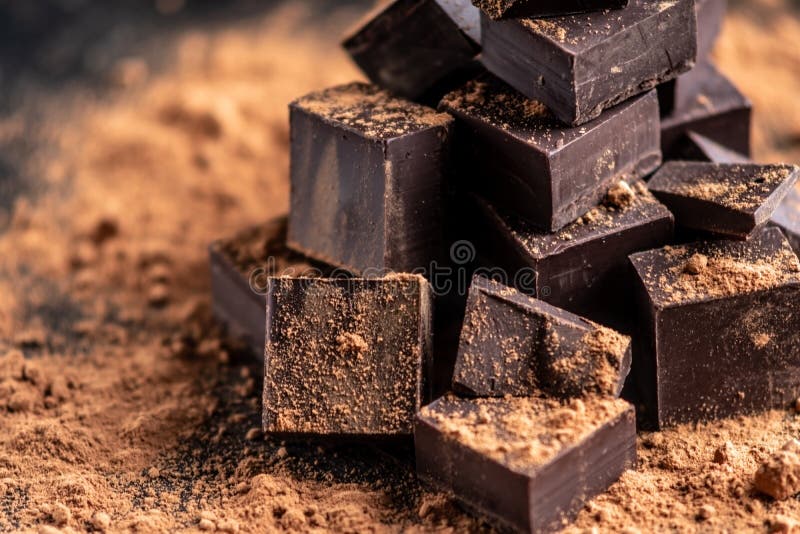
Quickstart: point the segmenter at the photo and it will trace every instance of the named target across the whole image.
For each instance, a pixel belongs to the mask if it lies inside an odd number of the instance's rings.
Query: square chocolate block
[[[688,91],[696,95],[662,118],[661,127],[661,136],[662,150],[665,159],[675,159],[679,154],[680,145],[686,132],[693,131],[747,157],[751,156],[750,141],[751,103],[739,90],[710,63],[701,63],[689,75],[696,87]]]
[[[407,272],[426,267],[439,256],[442,238],[441,217],[442,178],[447,158],[447,144],[453,120],[449,115],[394,97],[374,86],[354,83],[310,94],[290,104],[291,138],[291,205],[287,243],[291,248],[313,259],[361,274],[390,270]]]
[[[470,287],[453,382],[453,390],[464,395],[479,397],[534,396],[544,395],[564,399],[589,395],[619,396],[630,368],[631,360],[631,338],[578,316],[557,308],[502,284],[477,276]]]
[[[727,0],[696,0],[697,34],[698,49],[697,56],[699,61],[707,59],[713,48],[722,27],[727,9]]]
[[[268,277],[279,276],[311,277],[324,275],[331,269],[321,265],[312,265],[307,259],[285,248],[287,221],[285,217],[279,217],[266,223],[246,229],[229,238],[219,240],[209,245],[213,315],[224,326],[228,335],[244,342],[259,359],[263,359],[264,349],[266,314],[266,282]]]
[[[627,257],[630,253],[662,246],[672,241],[674,227],[673,218],[669,211],[648,192],[640,181],[627,189],[632,193],[628,199],[600,205],[557,233],[538,232],[521,219],[504,214],[487,203],[475,199],[480,213],[475,220],[481,229],[474,236],[478,253],[488,265],[502,269],[507,274],[510,285],[551,304],[626,333],[630,332],[633,309],[631,282]]]
[[[414,416],[428,396],[428,380],[431,362],[431,292],[425,279],[416,275],[393,275],[382,279],[339,279],[271,278],[267,294],[267,330],[263,403],[263,429],[269,435],[366,436],[392,437],[412,433]]]
[[[470,66],[479,51],[480,33],[479,11],[466,0],[396,0],[381,3],[363,19],[344,41],[342,45],[371,81],[407,98],[418,99],[445,80]]]
[[[792,187],[771,218],[770,224],[781,228],[795,252],[800,253],[800,191],[796,185]]]
[[[800,168],[790,165],[722,164],[706,162],[687,162],[673,161],[665,164],[653,177],[648,184],[650,190],[673,214],[678,225],[690,230],[738,239],[745,239],[756,229],[766,224],[778,206],[797,180]]]
[[[686,161],[701,161],[731,164],[735,163],[744,164],[753,162],[749,158],[725,147],[706,137],[691,131],[685,135],[683,140],[674,151],[677,155],[679,160]]]
[[[723,417],[759,410],[782,407],[795,400],[800,392],[800,314],[796,309],[800,296],[800,262],[780,230],[766,227],[746,241],[719,241],[671,247],[634,254],[630,258],[638,277],[641,328],[634,351],[634,376],[650,422],[662,426]]]
[[[487,16],[494,20],[528,18],[539,18],[544,17],[623,8],[628,5],[628,0],[473,0],[474,4],[480,8]]]
[[[494,21],[482,14],[483,63],[493,73],[527,96],[540,101],[550,109],[558,119],[568,124],[579,125],[598,117],[602,111],[673,78],[694,67],[696,51],[696,20],[693,0],[677,0],[669,2],[656,2],[649,0],[631,0],[626,8],[616,11],[564,16],[547,19],[527,19]]]
[[[456,117],[456,130],[452,149],[459,164],[463,166],[462,176],[470,176],[470,188],[502,209],[518,215],[537,227],[549,231],[557,230],[572,222],[601,202],[609,188],[623,176],[629,180],[645,177],[661,163],[658,102],[654,91],[628,101],[604,112],[600,117],[580,127],[565,126],[554,118],[541,103],[529,99],[492,75],[486,74],[444,97],[439,107]]]
[[[537,533],[558,531],[593,497],[605,491],[628,469],[636,467],[636,437],[634,409],[623,400],[594,398],[573,401],[565,407],[557,401],[532,398],[479,399],[471,400],[445,397],[422,409],[415,424],[415,444],[418,476],[438,490],[453,495],[470,510],[514,531]]]

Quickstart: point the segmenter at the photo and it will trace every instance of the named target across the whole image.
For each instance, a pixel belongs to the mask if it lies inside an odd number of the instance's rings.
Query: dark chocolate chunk
[[[477,397],[530,396],[546,395],[564,399],[592,394],[618,396],[630,369],[631,357],[630,338],[614,331],[519,292],[515,289],[482,277],[475,277],[470,288],[465,318],[462,329],[453,382],[453,391]]]
[[[756,232],[748,241],[718,241],[671,247],[634,254],[630,258],[638,276],[641,327],[634,352],[634,372],[640,396],[651,422],[663,426],[780,407],[794,401],[800,393],[800,315],[796,309],[800,296],[800,263],[782,233],[777,228],[766,228]]]
[[[602,111],[688,71],[694,65],[696,50],[696,21],[693,0],[678,0],[667,2],[656,2],[649,0],[631,0],[629,6],[619,11],[563,16],[549,19],[493,20],[482,14],[483,62],[489,70],[527,96],[541,101],[563,122],[575,125],[582,124],[599,116]]]
[[[619,9],[627,6],[629,0],[473,0],[474,5],[478,7],[492,19],[497,20],[509,18],[538,18],[550,16],[563,15],[612,9]]]
[[[341,44],[371,81],[407,98],[415,99],[424,95],[444,80],[469,67],[479,50],[480,34],[479,11],[466,0],[397,0],[379,4]]]
[[[470,510],[517,532],[548,532],[560,530],[594,496],[607,490],[627,469],[636,467],[636,439],[634,411],[627,402],[616,399],[575,399],[564,407],[556,401],[533,398],[467,399],[445,397],[422,409],[415,425],[415,444],[418,476],[438,490],[453,495]]]
[[[793,249],[800,255],[800,190],[796,186],[792,187],[773,215],[769,223],[782,229]]]
[[[265,433],[276,435],[397,436],[411,433],[415,414],[429,394],[426,385],[431,365],[431,299],[429,286],[423,277],[414,275],[395,275],[382,279],[332,279],[270,278],[267,296],[267,333],[265,363],[263,426]]]
[[[313,265],[300,255],[288,250],[285,245],[287,222],[284,216],[245,230],[231,237],[214,242],[209,247],[211,277],[212,307],[214,316],[225,328],[228,335],[245,342],[259,359],[263,359],[264,351],[266,312],[266,300],[264,296],[268,277],[275,276],[291,276],[304,277],[323,276],[329,272],[329,268],[319,265]]]
[[[686,162],[675,161],[666,163],[653,177],[648,185],[651,192],[671,210],[678,225],[691,230],[740,239],[746,238],[756,229],[767,223],[775,210],[797,180],[800,168],[789,165],[721,164],[702,162]]]
[[[696,0],[697,32],[697,53],[698,61],[707,59],[712,50],[722,27],[727,8],[727,0]]]
[[[407,272],[426,267],[439,255],[442,239],[441,216],[442,178],[447,157],[446,148],[453,120],[449,115],[397,98],[373,86],[355,83],[311,94],[291,103],[291,208],[289,220],[288,243],[291,248],[317,260],[361,274],[390,270]]]
[[[712,65],[708,62],[699,64],[689,75],[696,87],[685,92],[695,95],[661,119],[661,136],[662,150],[665,159],[675,159],[680,156],[680,146],[686,133],[693,131],[747,157],[751,155],[750,141],[751,103],[737,88]]]
[[[479,230],[475,235],[478,252],[488,264],[502,268],[509,277],[509,284],[546,302],[624,332],[629,332],[632,312],[631,292],[627,256],[634,252],[662,246],[670,242],[673,236],[673,219],[669,211],[652,196],[640,182],[613,194],[614,200],[593,209],[576,222],[555,233],[540,233],[518,218],[503,214],[486,203],[476,200],[480,209]]]
[[[752,162],[749,158],[725,147],[710,139],[694,132],[688,132],[678,147],[674,152],[678,155],[678,159],[686,161],[704,161],[716,163],[738,163],[743,164]]]
[[[537,227],[549,231],[560,229],[600,203],[608,189],[623,176],[630,180],[646,176],[657,168],[660,162],[658,102],[654,91],[605,111],[599,118],[580,127],[566,126],[554,119],[541,103],[529,99],[493,76],[486,74],[444,97],[439,108],[457,117],[453,151],[463,168],[462,175],[470,177],[470,188],[500,208],[524,218]]]

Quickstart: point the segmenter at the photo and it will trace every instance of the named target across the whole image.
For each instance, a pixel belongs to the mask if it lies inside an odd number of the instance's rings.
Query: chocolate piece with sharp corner
[[[407,98],[416,99],[423,96],[445,80],[470,65],[479,51],[480,31],[479,10],[470,4],[469,0],[395,0],[380,3],[341,44],[371,81]]]
[[[319,261],[361,274],[374,274],[388,271],[409,272],[427,268],[440,254],[442,235],[441,201],[448,142],[453,119],[448,115],[396,97],[372,85],[354,83],[309,94],[290,105],[291,139],[291,205],[288,234],[288,247]]]
[[[641,401],[645,408],[643,420],[661,427],[786,406],[800,395],[800,315],[796,309],[800,296],[800,262],[783,235],[776,227],[758,230],[748,241],[717,241],[670,247],[634,254],[630,258],[637,275],[640,328],[635,340],[633,372]]]
[[[266,281],[269,276],[299,276],[306,277],[323,276],[329,273],[330,268],[320,264],[315,264],[286,248],[286,235],[287,221],[285,217],[280,217],[244,230],[231,237],[216,241],[209,246],[209,253],[211,276],[212,308],[214,316],[224,327],[228,335],[243,341],[259,359],[263,359],[266,315]]]
[[[751,155],[750,141],[751,103],[735,86],[712,65],[708,62],[698,65],[694,71],[687,74],[696,82],[696,89],[685,91],[692,96],[661,119],[661,142],[664,159],[679,159],[680,146],[685,134],[691,131],[697,133],[747,157]]]
[[[693,0],[677,0],[669,2],[656,2],[649,0],[631,0],[627,7],[618,11],[563,16],[548,19],[492,20],[482,13],[483,64],[493,73],[527,96],[540,101],[560,120],[568,124],[579,125],[598,117],[602,111],[688,71],[694,66],[696,51],[696,19]]]
[[[263,427],[266,434],[285,436],[399,436],[411,434],[415,414],[429,397],[429,383],[431,359],[431,291],[424,278],[417,275],[393,275],[382,279],[335,279],[271,278],[268,285],[267,300],[267,332],[265,362]]]
[[[629,371],[631,361],[630,338],[486,278],[475,276],[470,287],[453,382],[453,390],[466,395],[480,397],[527,396],[545,395],[564,399],[592,394],[611,396],[619,396]]]
[[[473,0],[474,4],[493,20],[527,18],[539,18],[544,17],[623,8],[628,5],[628,0]]]
[[[776,210],[771,219],[770,224],[781,228],[795,252],[800,253],[800,192],[796,184],[789,192]]]
[[[704,161],[716,163],[737,163],[741,164],[752,163],[751,159],[745,156],[727,148],[704,136],[693,132],[688,132],[675,152],[680,160],[689,161]]]
[[[654,90],[606,111],[596,119],[580,127],[565,126],[554,118],[541,103],[529,99],[490,74],[486,73],[443,98],[439,108],[456,117],[453,150],[471,189],[501,208],[518,215],[537,227],[549,231],[560,229],[600,203],[608,189],[622,177],[631,180],[644,177],[656,169],[661,162],[658,105]]]
[[[593,209],[577,221],[554,233],[537,231],[521,219],[507,215],[483,201],[473,197],[476,208],[474,238],[478,253],[487,264],[503,269],[511,285],[524,292],[535,296],[551,304],[626,333],[630,332],[633,305],[626,257],[631,253],[665,245],[673,239],[673,218],[669,211],[648,192],[642,182],[631,185],[632,194],[628,202],[606,203]]]
[[[565,406],[554,400],[523,398],[460,399],[456,397],[443,397],[421,410],[415,425],[415,445],[418,477],[435,489],[453,495],[469,510],[505,528],[531,533],[558,531],[594,496],[607,490],[627,469],[636,467],[636,436],[634,411],[631,405],[619,399],[588,398],[584,401],[577,399]]]
[[[790,165],[727,164],[675,161],[666,163],[653,177],[648,184],[650,191],[669,208],[679,226],[695,231],[738,239],[745,239],[756,229],[766,224],[780,203],[795,183],[800,173],[800,168]]]

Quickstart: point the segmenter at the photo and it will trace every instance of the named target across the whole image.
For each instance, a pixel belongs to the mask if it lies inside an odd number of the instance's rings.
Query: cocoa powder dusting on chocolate
[[[304,9],[278,8],[272,18],[255,18],[211,31],[175,31],[176,40],[157,44],[175,61],[163,72],[128,49],[129,57],[111,65],[107,74],[116,91],[100,102],[62,87],[36,89],[35,115],[46,121],[33,131],[27,127],[25,106],[0,117],[0,141],[5,149],[23,143],[43,143],[21,171],[36,193],[18,196],[7,211],[0,242],[0,530],[56,532],[88,531],[344,531],[475,532],[486,529],[443,496],[421,490],[409,468],[367,448],[300,446],[259,437],[261,367],[244,359],[216,333],[208,310],[207,244],[286,211],[288,192],[288,129],[285,104],[299,95],[359,77],[342,55],[332,52],[336,41],[309,28],[311,21]],[[569,532],[722,531],[735,523],[738,531],[790,531],[800,516],[800,500],[775,501],[755,490],[755,474],[790,440],[800,435],[800,415],[788,410],[684,426],[639,437],[639,466],[586,506]],[[761,161],[800,161],[800,107],[787,105],[800,91],[796,68],[800,51],[791,45],[800,29],[787,1],[754,0],[736,5],[725,26],[715,59],[755,103],[754,154]],[[327,15],[326,30],[335,36],[358,14],[334,11]],[[162,307],[151,306],[146,295],[157,286]]]

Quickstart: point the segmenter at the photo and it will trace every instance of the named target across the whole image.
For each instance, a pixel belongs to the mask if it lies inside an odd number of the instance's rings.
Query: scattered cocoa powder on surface
[[[285,104],[307,92],[354,79],[359,76],[340,54],[332,53],[336,36],[356,14],[344,11],[329,12],[319,33],[304,9],[279,9],[271,16],[182,31],[156,43],[159,54],[170,58],[168,71],[146,61],[146,42],[108,70],[115,89],[100,101],[73,86],[28,86],[28,105],[0,118],[0,144],[6,157],[14,146],[36,144],[18,173],[29,181],[3,217],[0,241],[0,530],[55,532],[97,530],[120,531],[350,531],[465,532],[486,530],[486,526],[467,517],[446,496],[424,492],[413,478],[411,460],[363,447],[294,445],[244,438],[260,421],[260,366],[243,360],[215,334],[208,307],[207,244],[286,211],[288,191],[288,130]],[[753,478],[760,465],[800,432],[800,420],[795,412],[772,411],[759,415],[680,427],[639,437],[640,465],[588,505],[570,530],[580,532],[721,531],[790,532],[800,516],[800,500],[775,501],[754,491]],[[754,150],[759,161],[800,161],[800,109],[792,99],[800,92],[800,50],[789,45],[800,32],[800,19],[789,0],[754,0],[735,4],[715,55],[720,65],[755,103]],[[162,309],[148,307],[145,289],[167,269],[171,297]],[[713,515],[700,524],[696,516],[703,505],[714,507]],[[138,83],[119,84],[119,73],[127,70]],[[27,125],[32,113],[47,121],[33,129]],[[725,462],[714,461],[723,446]]]

